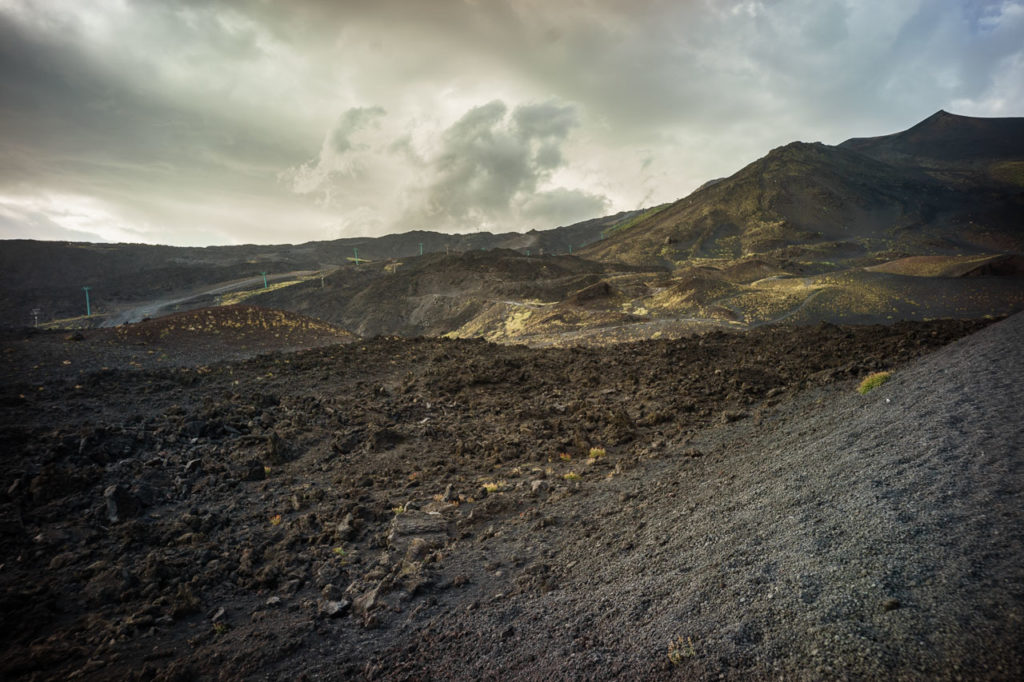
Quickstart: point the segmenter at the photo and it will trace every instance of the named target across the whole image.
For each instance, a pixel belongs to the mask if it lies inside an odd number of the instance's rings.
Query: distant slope
[[[480,317],[494,317],[496,309],[502,321],[510,308],[517,309],[552,305],[624,268],[580,259],[572,256],[528,257],[510,249],[445,255],[434,254],[406,259],[391,267],[376,264],[340,270],[329,276],[323,283],[312,281],[261,295],[251,300],[256,304],[296,311],[335,323],[364,336],[381,334],[422,335],[441,335],[454,331]]]
[[[0,240],[0,326],[28,326],[32,321],[32,309],[39,309],[42,322],[85,314],[84,286],[91,287],[91,311],[108,314],[140,302],[190,294],[196,290],[248,277],[293,271],[327,269],[350,262],[357,254],[360,259],[378,260],[423,254],[506,248],[542,253],[565,253],[599,239],[602,232],[633,218],[641,211],[628,211],[550,230],[497,234],[486,232],[456,235],[425,231],[415,231],[374,238],[350,238],[301,244],[220,246],[200,248],[126,244],[100,244],[22,240]]]

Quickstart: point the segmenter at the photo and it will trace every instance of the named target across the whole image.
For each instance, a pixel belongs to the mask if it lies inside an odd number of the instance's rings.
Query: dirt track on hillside
[[[1024,670],[1021,471],[1021,316],[908,366],[907,362],[981,327],[982,323],[940,322],[865,328],[777,328],[594,349],[529,349],[469,341],[385,339],[216,364],[217,351],[194,346],[170,357],[175,367],[126,369],[113,362],[124,355],[87,334],[79,343],[51,334],[3,337],[2,459],[0,603],[7,621],[22,624],[2,634],[0,670],[9,679],[389,679],[768,678],[1019,678]],[[874,370],[894,368],[896,378],[865,397],[853,392],[854,380]]]

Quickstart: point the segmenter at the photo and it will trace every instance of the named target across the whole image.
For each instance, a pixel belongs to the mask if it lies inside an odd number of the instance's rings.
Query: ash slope
[[[412,660],[409,670],[463,678],[509,676],[524,679],[614,678],[620,675],[678,679],[1020,679],[1024,664],[1024,429],[1017,406],[1024,397],[1024,315],[1016,315],[899,370],[892,381],[862,398],[845,382],[803,393],[757,419],[705,429],[685,446],[670,446],[658,458],[604,490],[586,493],[547,513],[562,520],[560,557],[566,557],[559,590],[526,599],[497,599],[498,605],[485,609],[487,626],[469,625],[452,616],[444,626],[462,634],[455,646],[446,645],[443,664],[430,653],[443,634],[409,654],[396,649],[379,661]],[[667,642],[680,636],[686,641],[676,665],[667,662]],[[707,455],[698,459],[680,457],[693,448]]]
[[[454,679],[705,678],[1019,678],[1022,671],[1022,428],[1016,408],[1024,397],[1021,343],[1024,317],[1018,314],[907,366],[907,361],[984,325],[951,321],[875,327],[770,328],[605,349],[543,350],[434,339],[380,340],[193,369],[74,372],[76,345],[16,345],[1,356],[22,369],[4,389],[1,605],[22,626],[0,639],[0,668],[7,678],[157,679],[436,678]],[[894,380],[864,397],[854,394],[855,377],[882,367],[897,368]],[[666,646],[678,636],[693,640],[671,664]],[[605,457],[586,462],[591,446],[605,447]]]

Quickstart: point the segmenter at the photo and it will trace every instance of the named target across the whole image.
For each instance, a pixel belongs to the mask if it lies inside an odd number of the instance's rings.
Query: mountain
[[[955,115],[941,110],[933,115],[905,131],[889,135],[869,138],[851,138],[838,146],[890,164],[928,168],[948,166],[955,168],[973,167],[982,168],[1005,162],[1021,163],[1024,158],[1024,135],[1020,118],[980,118]]]
[[[686,265],[697,259],[733,260],[756,255],[794,273],[818,270],[815,260],[857,262],[887,253],[914,255],[1022,252],[1024,237],[1020,219],[1024,212],[1024,119],[976,119],[939,112],[911,129],[886,137],[853,139],[836,146],[795,142],[776,149],[732,176],[707,186],[581,252],[585,257],[639,264]]]

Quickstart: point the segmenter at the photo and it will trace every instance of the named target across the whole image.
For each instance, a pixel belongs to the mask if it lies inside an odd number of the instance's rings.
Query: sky
[[[425,229],[454,233],[543,229],[682,198],[709,179],[728,176],[776,147],[797,140],[831,143],[903,130],[941,109],[970,116],[1024,116],[1024,0],[236,0],[0,0],[0,238],[189,245],[294,243]]]

